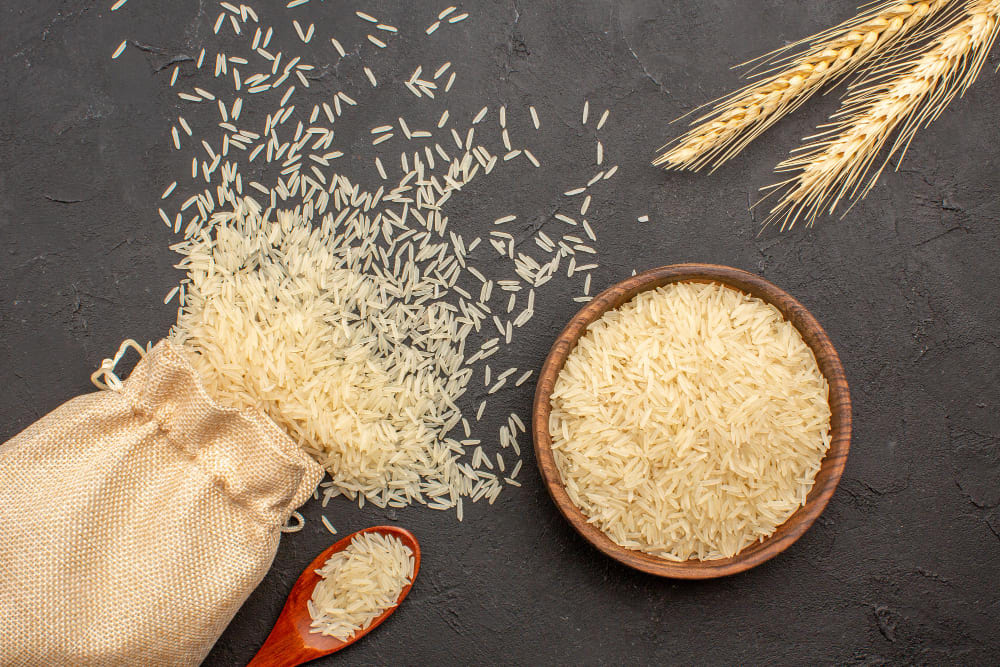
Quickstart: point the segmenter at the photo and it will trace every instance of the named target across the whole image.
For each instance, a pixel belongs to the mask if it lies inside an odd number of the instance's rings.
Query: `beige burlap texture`
[[[310,496],[323,470],[262,413],[221,408],[207,396],[190,365],[170,342],[162,341],[146,354],[123,385],[68,401],[0,447],[0,665],[195,665],[201,662],[231,619],[271,566],[283,526],[292,512]]]

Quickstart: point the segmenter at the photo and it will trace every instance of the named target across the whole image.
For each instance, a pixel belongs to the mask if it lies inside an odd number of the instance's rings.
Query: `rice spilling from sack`
[[[567,152],[539,147],[540,110],[517,98],[493,105],[466,82],[467,64],[444,59],[430,33],[473,17],[463,11],[432,30],[370,14],[355,17],[380,32],[348,41],[339,22],[300,23],[302,0],[258,14],[248,5],[223,3],[196,60],[174,64],[168,83],[183,109],[162,137],[183,159],[166,179],[157,214],[178,240],[172,247],[187,274],[163,299],[180,307],[170,338],[185,350],[214,398],[232,407],[261,409],[321,463],[331,475],[314,494],[325,505],[339,495],[387,508],[418,504],[464,517],[465,503],[483,501],[492,505],[506,486],[520,487],[520,436],[527,432],[511,401],[534,371],[507,365],[515,339],[534,317],[536,296],[546,284],[572,280],[581,288],[574,300],[588,301],[599,249],[591,198],[606,193],[619,166],[605,163],[602,128],[609,110],[589,133],[566,133],[599,147],[597,164],[584,164]],[[498,197],[549,171],[560,175],[547,196]],[[547,130],[551,145],[562,146],[555,124]],[[298,38],[278,27],[291,21]],[[385,104],[405,94],[406,106]]]
[[[347,548],[333,555],[317,572],[322,578],[314,589],[308,608],[312,619],[311,632],[333,636],[345,642],[358,632],[365,629],[386,610],[396,606],[403,589],[412,581],[414,565],[413,551],[394,535],[375,532],[367,532],[355,536]]]
[[[723,559],[770,535],[804,503],[831,440],[828,385],[809,346],[775,307],[759,299],[719,284],[675,283],[642,293],[590,325],[566,360],[551,397],[550,427],[553,453],[568,495],[593,524],[619,545],[675,561]]]
[[[186,301],[172,335],[183,346],[212,396],[230,406],[261,408],[317,458],[330,474],[336,490],[354,497],[359,493],[383,506],[442,497],[450,505],[469,493],[481,477],[458,466],[457,458],[465,451],[460,443],[443,435],[462,418],[454,402],[464,391],[473,370],[462,367],[461,343],[473,325],[460,325],[446,303],[426,303],[434,284],[411,280],[409,271],[397,276],[359,271],[357,248],[331,232],[333,215],[314,229],[294,211],[279,211],[274,219],[264,218],[248,203],[249,210],[190,242],[182,264],[191,279]]]

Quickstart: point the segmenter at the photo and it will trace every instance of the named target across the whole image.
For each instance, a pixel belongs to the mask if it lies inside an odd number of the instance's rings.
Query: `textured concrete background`
[[[595,289],[637,270],[680,261],[709,261],[757,271],[798,297],[822,322],[841,354],[852,389],[856,415],[852,450],[841,486],[820,521],[788,552],[746,574],[707,583],[671,582],[629,571],[590,548],[555,512],[527,452],[521,489],[507,489],[494,507],[467,506],[465,522],[417,507],[394,513],[336,503],[325,510],[342,533],[393,520],[415,531],[426,550],[421,577],[404,607],[372,636],[326,663],[423,664],[500,663],[996,663],[1000,648],[1000,385],[997,161],[1000,154],[999,92],[991,58],[980,81],[915,141],[900,172],[888,174],[844,220],[825,219],[815,228],[757,235],[758,222],[746,207],[780,158],[834,108],[836,97],[813,100],[714,175],[665,174],[646,165],[653,149],[680,129],[665,123],[740,84],[730,66],[852,15],[851,0],[557,2],[465,2],[472,18],[428,40],[421,31],[444,4],[367,0],[362,4],[315,1],[291,15],[281,1],[252,4],[293,41],[291,18],[314,22],[346,41],[364,39],[353,9],[367,10],[404,29],[395,54],[373,54],[380,80],[400,82],[418,63],[457,62],[465,107],[536,104],[546,129],[532,141],[553,167],[479,189],[450,212],[453,221],[494,212],[509,197],[547,199],[573,174],[592,174],[593,129],[578,125],[582,100],[613,112],[603,137],[610,161],[622,164],[621,175],[594,203],[591,219],[603,239]],[[160,192],[191,159],[170,149],[169,125],[183,106],[168,87],[169,62],[209,44],[218,7],[208,0],[133,0],[119,13],[79,0],[4,3],[0,13],[0,310],[0,441],[10,437],[65,400],[90,389],[87,376],[123,337],[157,340],[167,332],[175,313],[161,298],[178,279],[169,234],[156,215]],[[207,664],[240,665],[258,649],[300,570],[330,541],[313,503],[306,530],[283,541],[272,571],[220,640]],[[538,368],[554,335],[577,307],[570,299],[580,287],[561,284],[539,295],[538,314],[506,357],[511,364]],[[364,88],[356,66],[322,70],[317,90]],[[372,159],[365,125],[341,127],[337,142]],[[531,384],[504,395],[502,408],[529,413]],[[407,95],[382,97],[380,114],[392,119],[412,104]],[[124,37],[142,45],[113,62],[108,56]],[[180,80],[191,86],[191,63]]]

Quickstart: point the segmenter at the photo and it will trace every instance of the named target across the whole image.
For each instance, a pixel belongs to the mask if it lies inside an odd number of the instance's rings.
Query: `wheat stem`
[[[801,148],[801,152],[779,164],[777,171],[795,173],[792,177],[765,190],[774,188],[784,193],[768,215],[767,223],[781,222],[781,229],[792,227],[801,217],[809,225],[824,211],[832,212],[843,197],[863,199],[891,158],[898,152],[901,159],[917,130],[933,121],[955,97],[964,93],[977,77],[1000,28],[1000,0],[971,0],[960,18],[928,44],[921,55],[903,57],[872,71],[871,78],[846,98],[829,129]],[[890,149],[884,161],[876,166],[875,160],[888,143]]]
[[[925,20],[950,4],[955,0],[928,0],[913,2],[890,1],[882,3],[827,31],[801,42],[809,44],[804,54],[790,57],[787,64],[775,73],[766,73],[763,78],[720,100],[708,113],[694,121],[694,127],[671,144],[663,147],[652,164],[666,168],[696,170],[711,164],[714,169],[739,152],[748,144],[786,114],[794,110],[825,84],[844,76],[873,56],[883,52],[912,31]]]

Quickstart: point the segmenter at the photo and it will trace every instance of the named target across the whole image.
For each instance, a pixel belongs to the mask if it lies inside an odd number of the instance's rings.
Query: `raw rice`
[[[233,57],[217,51],[215,67],[189,73],[192,81],[178,99],[195,104],[216,100],[221,121],[199,124],[199,138],[182,117],[170,137],[185,150],[197,151],[191,162],[192,181],[165,189],[159,218],[179,236],[175,249],[188,276],[171,298],[179,298],[181,309],[171,339],[183,345],[205,382],[223,404],[262,409],[325,467],[331,477],[323,501],[339,496],[396,508],[412,503],[459,512],[464,497],[496,500],[502,480],[481,478],[451,429],[469,431],[472,412],[484,420],[486,405],[465,392],[474,365],[500,353],[499,342],[512,343],[513,331],[534,317],[534,290],[528,290],[527,306],[515,313],[517,291],[550,281],[571,246],[545,239],[550,256],[540,256],[528,239],[538,237],[531,210],[511,230],[519,236],[502,239],[498,252],[509,259],[513,273],[487,277],[472,264],[482,238],[458,218],[449,223],[445,203],[478,176],[503,168],[502,155],[520,151],[537,168],[542,165],[524,146],[512,146],[504,107],[500,112],[505,150],[490,144],[492,128],[449,127],[458,149],[443,150],[439,133],[388,126],[369,137],[376,146],[403,133],[428,145],[401,155],[399,181],[371,151],[381,182],[376,192],[365,190],[330,167],[347,149],[335,150],[333,124],[359,104],[344,92],[308,94],[309,52],[289,57],[312,38],[313,25],[297,20],[287,34],[298,47],[284,50],[270,26],[245,30],[249,7],[222,7],[216,29],[221,29],[226,15],[243,21],[228,38],[250,49]],[[429,104],[440,84],[422,79],[419,67],[409,83],[422,104]],[[433,73],[448,93],[456,81],[456,70],[447,61]],[[500,334],[478,348],[473,341],[484,325]],[[488,386],[497,392],[499,382],[515,383],[513,371]],[[361,63],[367,82],[377,86],[374,70]],[[328,38],[341,58],[349,52],[333,37]],[[480,303],[466,290],[478,279]],[[376,22],[374,30],[395,33],[394,26]],[[260,171],[253,179],[239,173],[249,166]],[[487,229],[498,212],[481,213]],[[519,219],[513,214],[494,219],[500,225]],[[201,48],[195,69],[202,69],[207,52]],[[439,127],[448,126],[448,111],[442,110]],[[355,94],[365,105],[370,87]],[[453,10],[441,19],[465,20]],[[539,128],[538,111],[531,107],[532,123]],[[180,144],[180,129],[194,141]],[[386,43],[372,34],[369,38],[377,47]],[[508,168],[527,167],[516,160]]]
[[[413,551],[394,535],[375,532],[366,532],[355,536],[347,548],[333,555],[316,573],[322,577],[307,604],[312,619],[310,632],[332,636],[344,641],[366,628],[386,610],[396,606],[405,587],[411,583],[415,564]]]
[[[593,524],[619,545],[676,561],[726,558],[773,533],[805,500],[830,442],[828,388],[812,353],[795,328],[771,305],[733,289],[716,284],[676,283],[645,292],[591,324],[569,356],[552,390],[550,428],[554,456],[568,495]]]
[[[606,109],[603,113],[598,122],[596,128],[598,130],[602,129],[610,114],[610,110]]]

